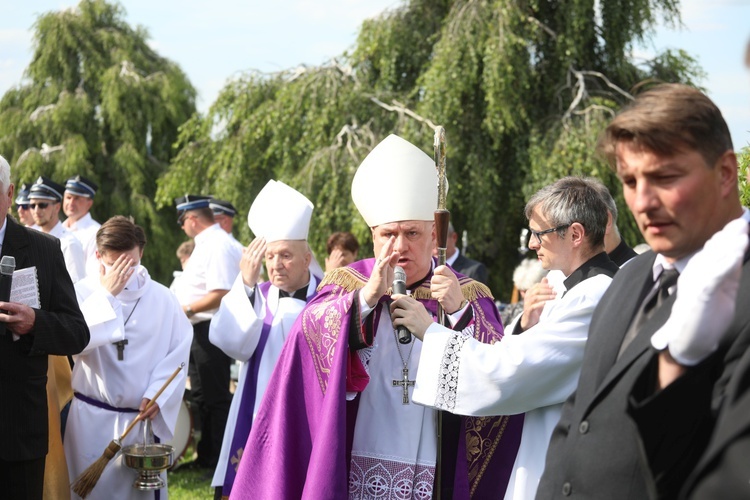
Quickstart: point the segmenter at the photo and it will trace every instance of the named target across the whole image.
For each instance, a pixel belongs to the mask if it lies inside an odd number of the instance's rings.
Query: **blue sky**
[[[128,22],[145,26],[151,35],[151,44],[160,54],[178,63],[199,91],[198,108],[204,112],[215,99],[226,80],[239,72],[252,69],[270,72],[294,67],[300,64],[318,65],[341,53],[355,43],[358,28],[363,20],[402,4],[402,0],[275,0],[271,2],[256,0],[123,0]],[[652,43],[634,50],[635,56],[648,56],[664,48],[683,48],[697,58],[708,75],[702,85],[722,110],[731,130],[736,149],[750,145],[750,73],[743,65],[744,50],[750,36],[750,0],[682,0],[683,29],[659,27]],[[78,3],[72,0],[0,0],[0,95],[22,81],[22,74],[31,57],[31,28],[38,14],[51,10],[70,8]]]

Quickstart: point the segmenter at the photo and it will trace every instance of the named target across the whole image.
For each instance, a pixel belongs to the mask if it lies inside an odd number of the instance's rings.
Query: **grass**
[[[214,498],[214,491],[210,484],[213,472],[205,469],[189,469],[179,466],[175,470],[168,472],[168,491],[170,500],[209,500]],[[193,444],[187,450],[184,457],[180,459],[180,465],[184,464],[193,460],[194,452]]]
[[[168,473],[168,484],[169,498],[173,500],[198,500],[213,499],[214,492],[210,485],[210,477],[206,478],[207,472],[199,469],[185,470],[178,470]]]

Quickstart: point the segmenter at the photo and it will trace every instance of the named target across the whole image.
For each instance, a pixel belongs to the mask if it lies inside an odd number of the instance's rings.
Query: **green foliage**
[[[176,264],[174,251],[184,236],[174,230],[175,210],[158,210],[155,205],[156,181],[166,170],[174,152],[172,146],[178,137],[178,129],[195,111],[195,90],[177,65],[161,57],[147,45],[147,32],[141,28],[132,29],[124,20],[124,10],[120,5],[98,0],[83,0],[76,8],[42,14],[35,23],[33,59],[26,71],[28,83],[7,92],[0,102],[0,153],[11,162],[14,182],[33,181],[38,175],[47,175],[62,184],[70,176],[80,174],[90,178],[100,185],[91,214],[101,222],[116,214],[131,215],[146,231],[149,242],[143,259],[154,278],[167,283]]]
[[[159,203],[167,205],[171,198],[187,191],[211,193],[230,200],[244,212],[269,178],[285,181],[307,195],[316,206],[310,235],[313,249],[321,256],[326,237],[335,230],[352,230],[367,249],[370,234],[349,199],[353,172],[367,152],[389,133],[397,133],[432,154],[433,124],[445,126],[448,144],[449,208],[456,229],[468,231],[470,256],[488,264],[495,295],[508,300],[512,284],[510,276],[517,262],[518,232],[527,224],[522,214],[527,196],[564,174],[592,175],[601,178],[619,199],[621,231],[632,245],[640,238],[623,203],[614,174],[594,155],[598,134],[617,109],[632,98],[634,90],[661,80],[693,83],[702,77],[696,62],[683,52],[667,52],[650,61],[634,61],[629,55],[634,42],[647,40],[657,21],[679,22],[678,0],[413,0],[363,24],[356,45],[349,53],[319,68],[304,67],[269,75],[251,73],[229,83],[206,117],[195,116],[180,129],[177,154],[167,174],[159,180]],[[243,223],[240,237],[247,242],[251,236]]]
[[[750,207],[750,183],[747,178],[750,174],[750,146],[746,146],[738,153],[740,197],[743,207]]]

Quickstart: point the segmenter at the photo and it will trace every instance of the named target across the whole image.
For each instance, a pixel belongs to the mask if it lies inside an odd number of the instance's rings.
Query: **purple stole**
[[[353,432],[359,398],[346,402],[345,392],[363,390],[369,380],[361,365],[357,352],[348,348],[350,327],[361,330],[353,313],[359,289],[367,282],[375,259],[366,259],[327,274],[317,296],[305,308],[292,329],[275,368],[246,446],[247,451],[240,464],[231,498],[320,499],[346,499],[348,495],[348,474]],[[459,436],[459,449],[466,450],[466,460],[458,460],[455,469],[454,498],[494,498],[502,495],[507,486],[520,442],[523,415],[494,417],[462,417],[462,431]],[[459,275],[464,295],[471,297],[474,313],[475,339],[489,343],[502,339],[502,328],[497,310],[488,289],[483,285]],[[427,300],[430,279],[413,293],[434,313],[435,300]]]
[[[257,385],[260,362],[272,325],[274,317],[268,306],[268,295],[271,285],[271,281],[266,281],[257,286],[257,291],[264,297],[266,306],[264,319],[259,341],[254,353],[248,361],[248,365],[245,374],[245,381],[231,445],[222,492],[225,497],[229,495],[236,477],[237,472],[236,468],[239,464],[233,464],[231,459],[243,456],[245,446],[253,424],[253,412],[257,396]],[[310,278],[314,281],[315,291],[321,280],[311,273]],[[308,303],[315,294],[314,293],[307,297]]]

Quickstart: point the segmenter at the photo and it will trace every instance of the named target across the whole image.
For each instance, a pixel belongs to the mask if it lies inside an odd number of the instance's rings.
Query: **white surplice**
[[[351,453],[349,499],[366,500],[375,485],[384,492],[383,498],[400,498],[399,493],[406,489],[412,492],[414,498],[431,498],[433,488],[437,450],[435,410],[416,404],[411,397],[413,387],[408,387],[409,403],[403,404],[403,387],[393,385],[394,380],[401,380],[405,361],[409,369],[409,380],[414,380],[422,354],[422,343],[412,337],[412,343],[404,345],[398,343],[387,307],[384,307],[377,325],[373,345],[358,352],[370,378],[368,385],[361,393]]]
[[[102,287],[97,276],[89,276],[75,285],[78,300],[91,334],[90,342],[81,354],[75,357],[72,385],[75,392],[114,408],[137,410],[143,398],[151,399],[178,366],[184,363],[184,367],[156,401],[161,409],[152,423],[154,434],[163,442],[172,439],[185,386],[192,334],[192,328],[173,294],[164,286],[151,280],[145,268],[138,265],[125,288],[115,298]],[[103,409],[74,397],[68,418],[64,442],[71,482],[101,456],[110,441],[120,436],[138,413]],[[134,499],[153,498],[154,493],[138,491],[131,486],[137,474],[123,465],[121,453],[106,468],[89,499]],[[143,441],[142,424],[138,424],[123,442],[123,446]],[[122,360],[118,360],[118,349],[113,343],[127,338]],[[161,490],[161,497],[166,499],[167,492],[166,488]]]
[[[209,332],[209,340],[232,358],[240,361],[238,384],[232,401],[223,439],[221,452],[212,483],[214,487],[223,486],[231,447],[246,381],[247,361],[255,354],[261,334],[267,306],[273,316],[272,325],[261,356],[252,418],[254,419],[276,363],[289,331],[307,302],[289,297],[279,299],[279,289],[271,284],[266,298],[256,287],[254,294],[254,305],[248,297],[248,290],[239,274],[231,289],[223,298],[219,309],[212,319]],[[315,293],[315,280],[311,278],[306,295],[309,299]]]
[[[398,343],[387,305],[381,312],[372,346],[358,351],[358,355],[369,376],[368,386],[361,392],[351,453],[349,484],[349,500],[370,498],[371,492],[377,490],[383,491],[386,498],[400,498],[406,490],[415,498],[432,498],[437,452],[436,425],[436,410],[415,403],[411,396],[414,386],[407,386],[408,404],[403,403],[403,385],[394,385],[394,381],[401,382],[404,365],[408,368],[408,380],[414,382],[423,352],[423,344],[413,337],[411,343],[405,345]],[[363,320],[373,312],[360,293],[359,300],[361,315]],[[446,316],[453,326],[459,321],[469,306]],[[353,398],[357,393],[347,393],[347,399]]]
[[[514,469],[505,495],[506,499],[533,499],[543,470],[550,437],[559,419],[563,402],[574,392],[577,385],[589,326],[594,309],[611,282],[610,276],[599,274],[580,282],[545,305],[538,324],[518,335],[511,335],[517,319],[507,329],[503,341],[491,345],[480,343],[468,336],[450,331],[436,324],[431,325],[426,332],[413,399],[422,404],[438,407],[462,415],[485,416],[525,413],[521,444],[514,465]],[[452,376],[440,378],[440,372],[446,366],[451,366]],[[456,362],[450,363],[451,355],[457,358]]]

